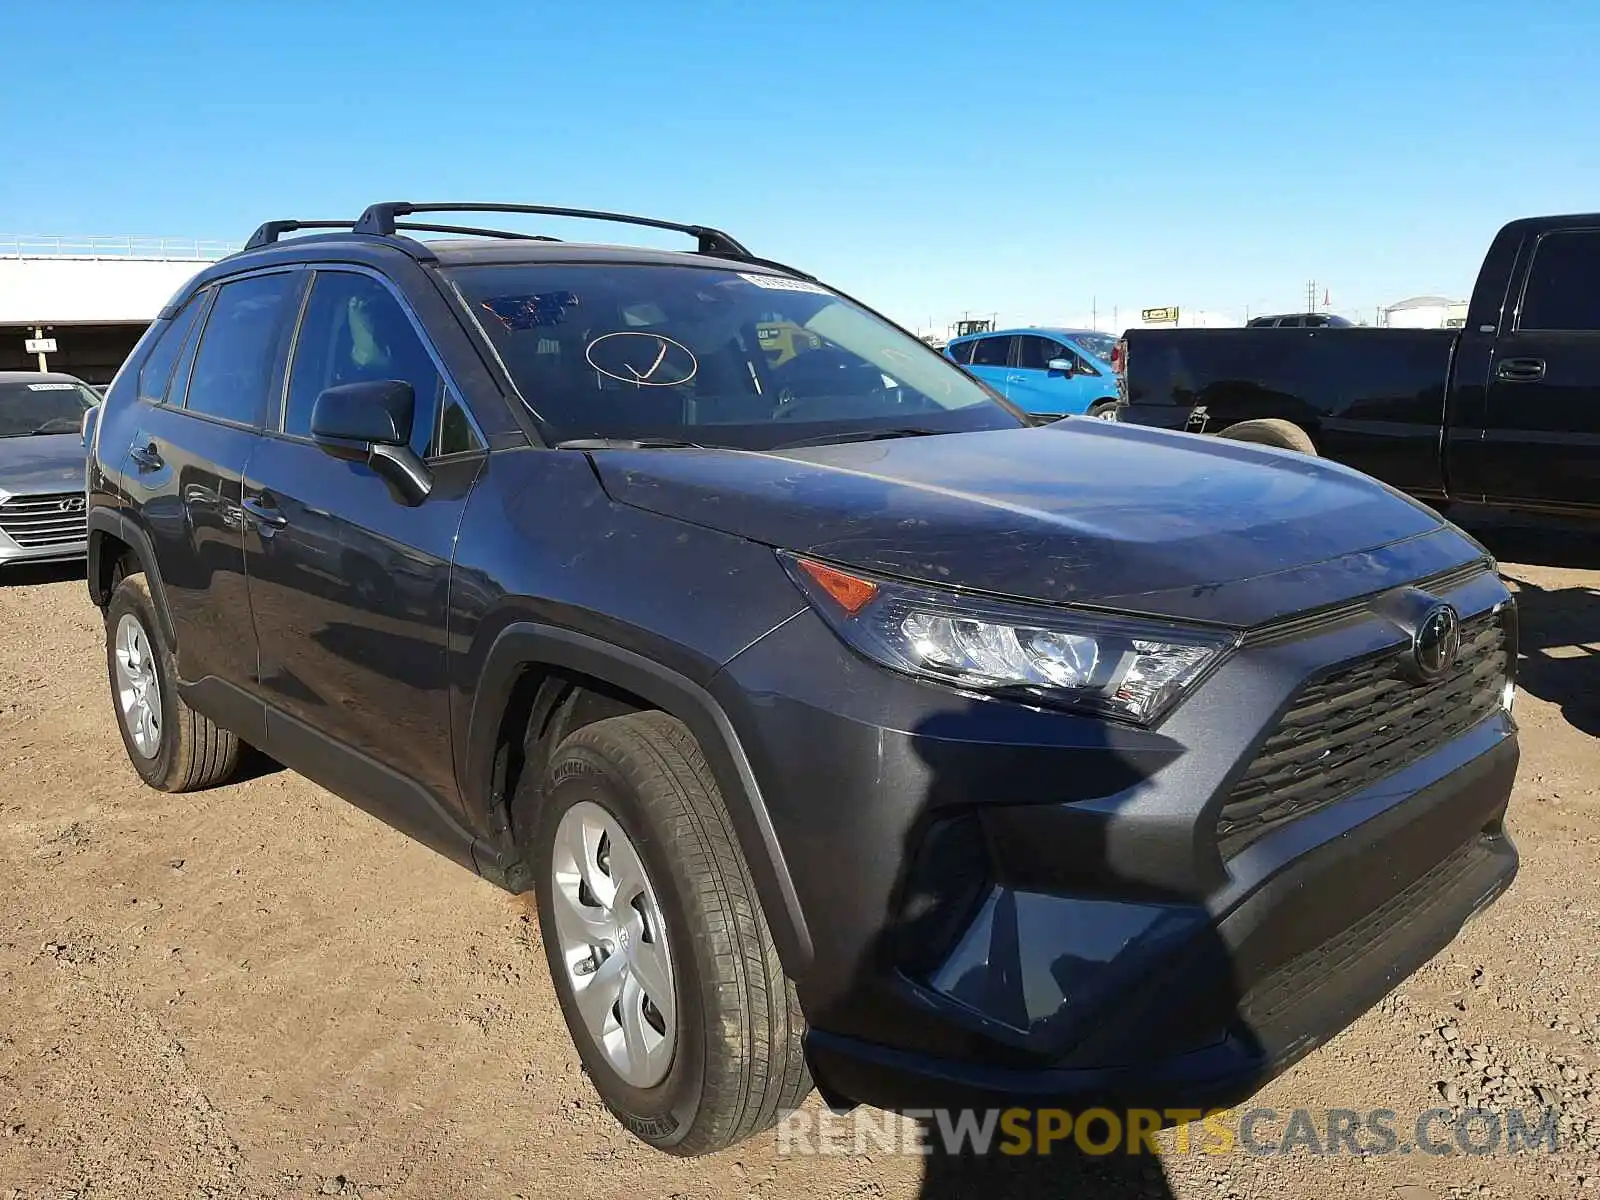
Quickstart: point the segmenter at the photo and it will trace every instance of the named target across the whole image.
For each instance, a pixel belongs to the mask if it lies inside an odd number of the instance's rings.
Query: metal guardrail
[[[240,249],[242,243],[172,237],[19,234],[0,234],[0,258],[136,259],[162,261],[214,261]]]

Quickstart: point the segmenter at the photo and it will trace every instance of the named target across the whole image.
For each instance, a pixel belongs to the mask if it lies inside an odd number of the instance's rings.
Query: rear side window
[[[975,343],[969,341],[955,344],[949,347],[951,356],[955,361],[964,365],[971,363],[974,351]]]
[[[186,408],[192,411],[247,425],[261,425],[270,384],[278,375],[278,354],[285,326],[302,276],[287,272],[251,277],[222,285],[204,327],[188,385]]]
[[[1005,366],[1007,362],[1011,337],[991,337],[981,339],[974,344],[975,348],[971,360],[972,365]]]
[[[138,390],[141,398],[152,403],[164,402],[174,366],[195,324],[196,318],[203,308],[206,293],[202,292],[190,300],[169,323],[159,337],[140,369],[138,379]]]
[[[420,455],[427,455],[442,378],[401,304],[380,281],[366,275],[350,272],[318,272],[297,339],[283,426],[285,433],[306,438],[310,434],[312,410],[320,393],[328,388],[358,382],[395,379],[412,385],[415,401],[412,447]]]
[[[1518,325],[1522,330],[1567,331],[1600,331],[1600,230],[1574,230],[1549,234],[1540,239],[1527,279]]]

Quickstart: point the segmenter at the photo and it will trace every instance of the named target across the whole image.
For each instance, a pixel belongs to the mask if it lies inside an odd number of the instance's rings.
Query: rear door
[[[975,342],[968,370],[1004,396],[1008,394],[1008,376],[1011,372],[1010,367],[1012,345],[1015,339],[1010,335],[985,336]]]
[[[149,363],[173,368],[170,378],[142,378],[125,477],[130,500],[149,535],[177,636],[179,678],[192,684],[212,677],[245,689],[253,688],[257,663],[244,574],[241,486],[245,466],[257,442],[267,397],[282,379],[284,340],[297,304],[303,273],[291,270],[257,274],[223,282],[192,302],[179,319],[199,326],[198,337],[190,334],[177,362],[154,352]]]
[[[446,622],[453,544],[470,489],[483,465],[485,441],[456,397],[410,309],[389,282],[368,271],[318,268],[294,342],[287,387],[248,470],[243,500],[251,516],[245,545],[250,599],[261,656],[262,694],[270,706],[268,744],[287,763],[354,799],[376,800],[386,819],[433,845],[443,835],[435,806],[456,804],[445,659]],[[411,448],[430,465],[434,488],[422,503],[408,506],[366,463],[333,457],[311,439],[311,416],[317,397],[328,387],[378,378],[410,383],[416,399]],[[400,774],[423,789],[382,783],[385,772]]]
[[[1600,227],[1551,231],[1535,239],[1510,328],[1496,340],[1489,370],[1483,453],[1478,457],[1474,479],[1460,481],[1490,502],[1579,512],[1600,510]]]

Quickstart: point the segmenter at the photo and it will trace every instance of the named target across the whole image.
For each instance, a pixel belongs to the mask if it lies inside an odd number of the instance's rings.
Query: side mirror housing
[[[1050,372],[1071,375],[1074,371],[1073,361],[1067,358],[1053,358],[1047,364],[1047,368]]]
[[[416,397],[410,384],[399,380],[374,380],[335,386],[324,390],[314,403],[311,419],[311,436],[330,456],[364,461],[385,480],[398,500],[408,505],[420,504],[430,494],[433,478],[427,466],[410,447]]]

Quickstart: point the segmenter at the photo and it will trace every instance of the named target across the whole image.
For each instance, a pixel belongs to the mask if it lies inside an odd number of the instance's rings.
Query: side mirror
[[[1047,364],[1047,368],[1050,372],[1071,375],[1074,371],[1073,361],[1067,358],[1053,358]]]
[[[415,397],[411,384],[398,380],[377,380],[340,385],[324,390],[314,403],[311,419],[311,436],[333,457],[366,461],[391,487],[402,502],[411,505],[420,504],[430,493],[433,481],[430,470],[409,446],[414,417]]]

